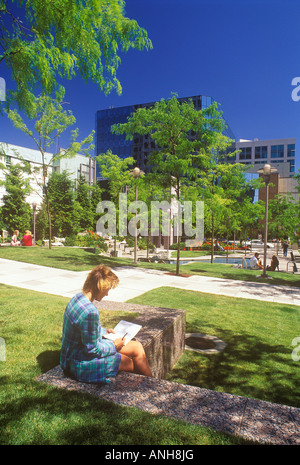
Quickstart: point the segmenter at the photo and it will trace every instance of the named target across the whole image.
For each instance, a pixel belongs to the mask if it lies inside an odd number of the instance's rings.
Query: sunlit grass
[[[0,307],[0,336],[5,340],[6,350],[6,360],[0,362],[0,444],[5,445],[164,445],[172,444],[181,445],[212,445],[243,444],[247,441],[205,428],[140,411],[135,408],[127,408],[94,397],[88,394],[67,391],[38,382],[36,378],[59,363],[63,314],[68,299],[41,293],[0,285],[1,298]],[[131,319],[137,315],[131,313],[106,311],[100,310],[102,326],[113,326],[122,318]]]
[[[299,335],[300,307],[291,305],[265,302],[254,300],[241,299],[162,287],[148,292],[132,300],[135,303],[182,309],[186,310],[186,333],[203,333],[218,337],[228,345],[222,353],[208,355],[186,350],[174,368],[168,375],[169,380],[175,381],[210,389],[298,407],[300,406],[300,383],[299,362],[293,361],[292,356],[293,347],[292,342],[295,337]]]

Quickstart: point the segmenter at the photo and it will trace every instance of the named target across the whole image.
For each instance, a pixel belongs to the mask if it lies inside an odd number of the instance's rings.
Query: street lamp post
[[[266,190],[265,207],[265,215],[264,236],[264,256],[263,269],[263,273],[260,277],[267,278],[268,276],[266,273],[267,251],[268,226],[268,213],[269,191],[269,185],[272,172],[273,173],[277,172],[276,168],[272,168],[270,164],[265,164],[263,168],[258,170],[258,173],[263,175],[263,179],[265,183]]]
[[[33,210],[33,240],[35,246],[36,234],[36,212],[37,204],[35,203],[32,204]]]

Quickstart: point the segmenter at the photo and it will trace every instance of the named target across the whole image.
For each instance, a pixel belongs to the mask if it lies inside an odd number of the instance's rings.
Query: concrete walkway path
[[[162,271],[130,267],[117,267],[113,270],[118,276],[120,280],[119,286],[111,291],[106,299],[119,302],[124,302],[140,295],[152,289],[164,286],[176,287],[181,289],[241,298],[256,299],[263,301],[276,302],[296,305],[300,305],[300,288],[274,285],[270,283],[257,283],[195,275],[188,277],[175,276]],[[75,294],[80,291],[89,271],[76,272],[4,259],[0,258],[0,283],[27,289],[71,298]]]

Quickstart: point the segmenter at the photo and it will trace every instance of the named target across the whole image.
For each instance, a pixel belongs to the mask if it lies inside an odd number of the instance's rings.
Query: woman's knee
[[[126,371],[131,372],[134,370],[134,366],[133,362],[131,358],[123,354],[122,353],[121,358],[122,356],[121,361],[119,369],[119,371]]]
[[[123,354],[129,356],[127,357],[132,357],[134,358],[138,356],[144,356],[145,354],[144,348],[143,348],[142,344],[138,341],[131,341],[122,348],[120,352]]]
[[[142,345],[139,341],[129,341],[132,342],[132,345],[130,349],[132,350],[133,354],[133,356],[140,356],[145,355],[145,353],[144,349]]]

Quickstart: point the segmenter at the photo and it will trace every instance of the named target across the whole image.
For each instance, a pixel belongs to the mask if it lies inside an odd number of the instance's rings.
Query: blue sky
[[[91,82],[86,83],[80,78],[65,82],[68,105],[76,118],[80,138],[84,137],[94,129],[96,111],[111,106],[115,107],[169,98],[174,91],[181,97],[200,94],[212,96],[220,104],[226,120],[237,138],[260,139],[295,137],[300,145],[300,103],[292,100],[292,79],[300,75],[300,40],[299,36],[300,4],[299,0],[126,0],[126,13],[128,17],[136,19],[140,25],[146,29],[153,43],[153,50],[140,52],[132,50],[121,56],[122,61],[117,74],[124,90],[120,97],[114,92],[107,97]],[[0,141],[35,148],[30,139],[12,127],[5,116],[0,118]],[[0,63],[0,76],[5,78],[8,86],[12,85],[6,70]],[[61,139],[61,147],[69,142],[67,137]],[[296,170],[300,167],[298,156]]]

